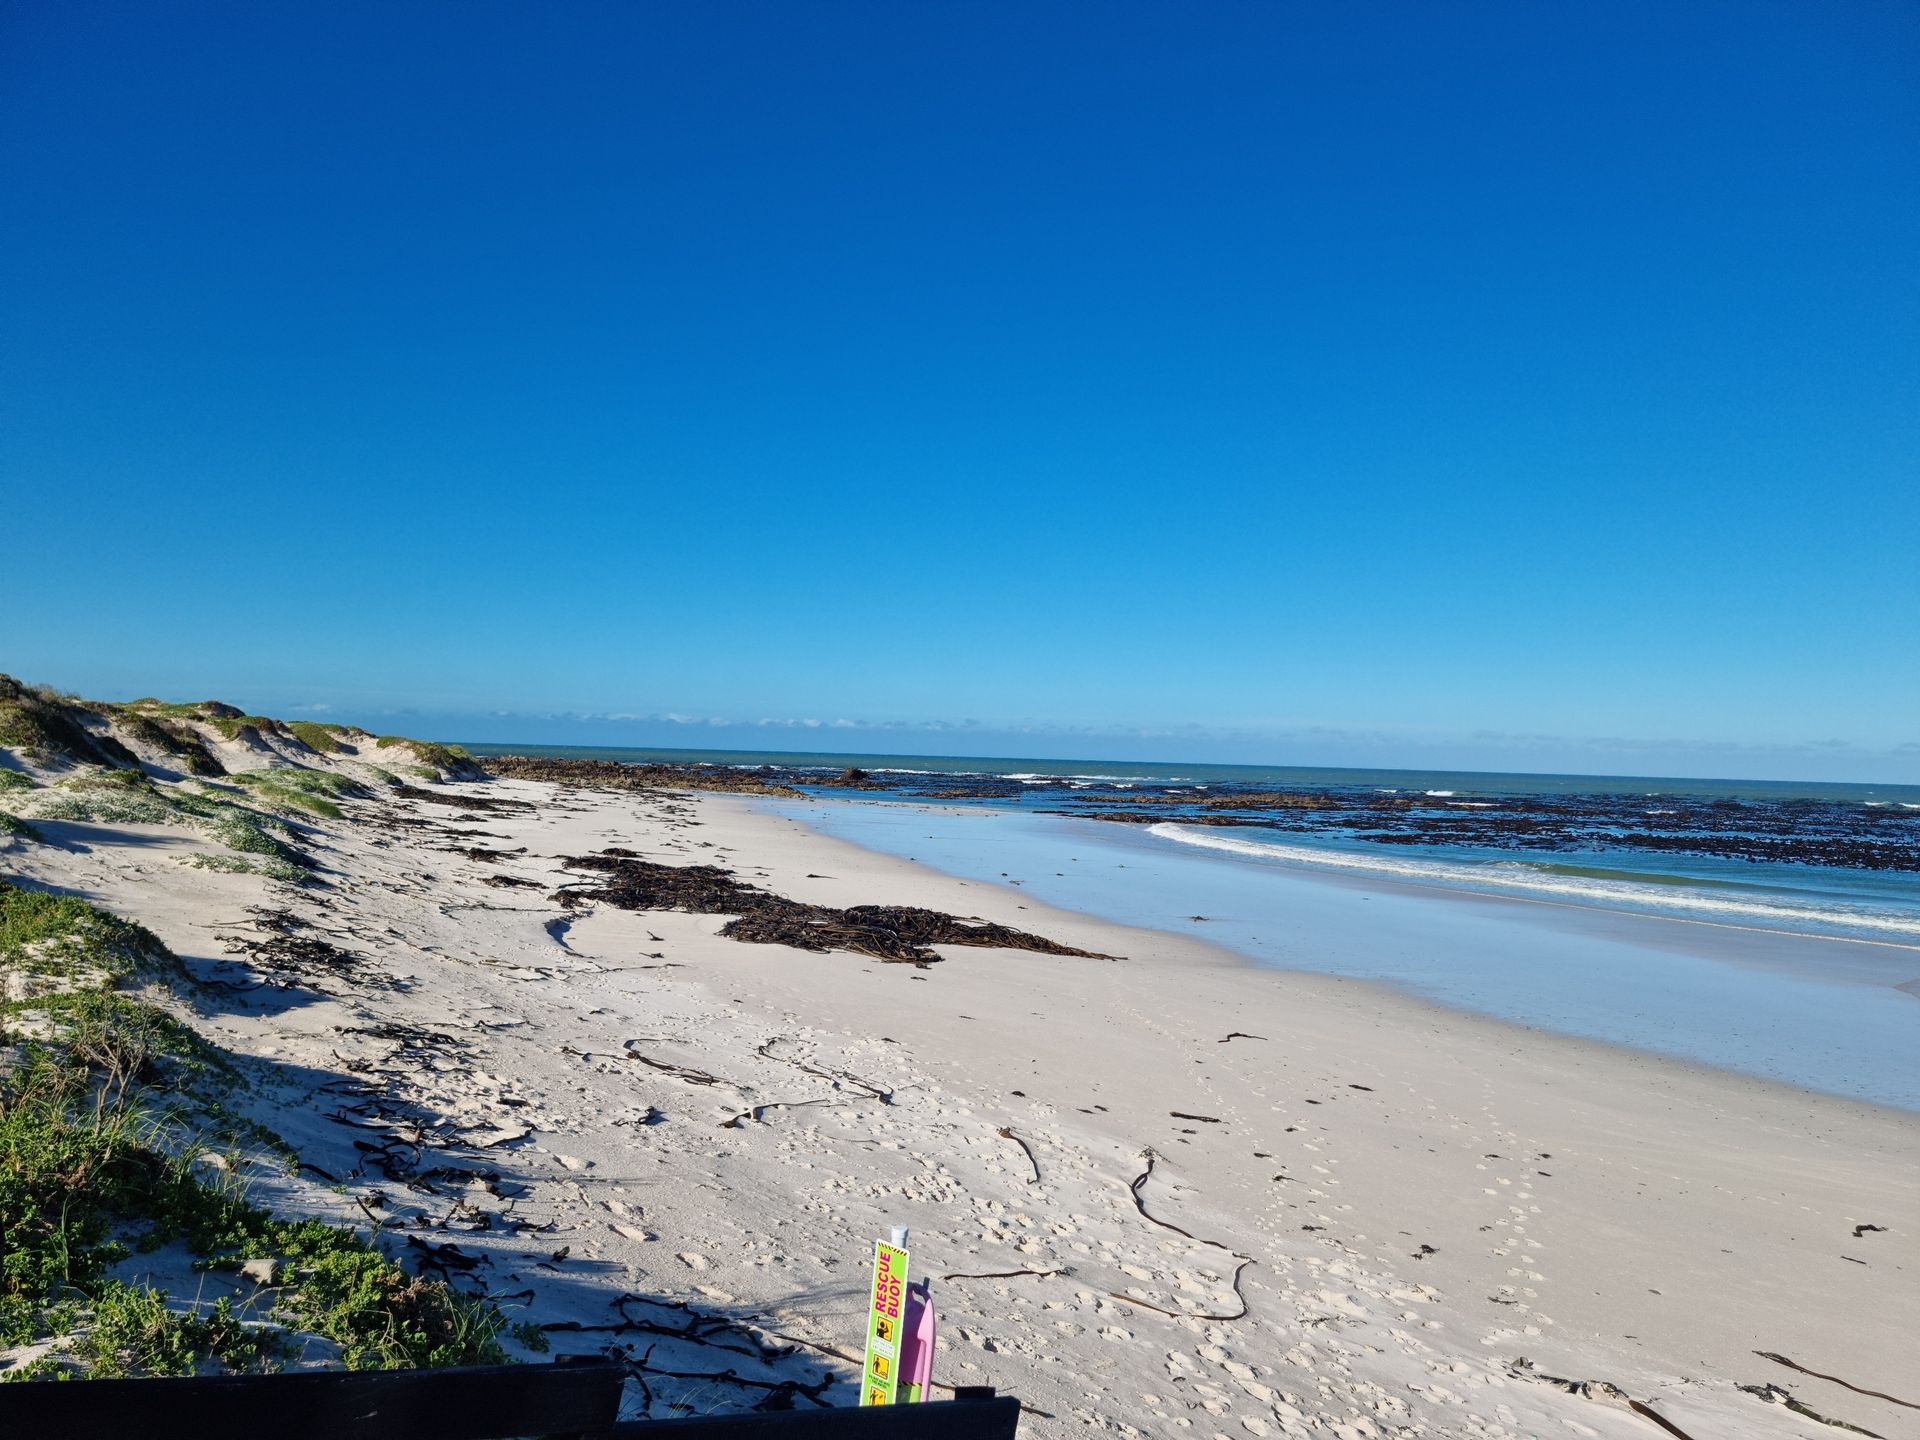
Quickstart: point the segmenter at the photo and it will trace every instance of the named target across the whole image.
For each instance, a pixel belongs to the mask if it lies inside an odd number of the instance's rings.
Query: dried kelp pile
[[[840,909],[789,899],[739,881],[730,870],[714,866],[673,866],[647,861],[618,848],[568,861],[570,868],[606,875],[605,885],[571,886],[556,893],[555,900],[570,906],[592,901],[634,911],[673,911],[736,916],[720,933],[743,942],[785,945],[814,952],[850,951],[890,962],[928,964],[940,959],[933,945],[1018,949],[1061,956],[1112,959],[1006,926],[909,906],[864,905]]]
[[[460,790],[434,790],[403,783],[389,788],[386,793],[391,797],[432,803],[477,812],[510,813],[527,813],[537,808],[528,802],[509,798],[491,797]]]
[[[675,790],[701,790],[800,798],[802,792],[771,777],[776,774],[772,767],[744,768],[714,765],[632,764],[607,760],[512,756],[486,756],[478,762],[494,777],[533,780],[577,787],[632,791]]]

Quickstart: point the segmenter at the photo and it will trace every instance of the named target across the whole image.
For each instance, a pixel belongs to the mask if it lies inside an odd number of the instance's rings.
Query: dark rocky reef
[[[771,768],[755,770],[709,765],[631,764],[607,760],[513,756],[481,756],[477,763],[489,775],[501,778],[526,779],[577,787],[616,790],[699,790],[780,796],[797,799],[803,792],[770,778]]]

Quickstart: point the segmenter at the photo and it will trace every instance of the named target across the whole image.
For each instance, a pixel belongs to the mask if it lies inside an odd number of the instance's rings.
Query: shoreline
[[[1005,811],[897,804],[862,815],[861,801],[774,799],[754,801],[774,814],[818,814],[832,836],[896,858],[891,831],[915,819],[946,819],[950,827],[912,846],[930,852],[937,873],[989,884],[984,870],[1013,865],[1023,896],[1215,946],[1251,967],[1306,976],[1340,975],[1446,1011],[1873,1106],[1909,1116],[1920,1110],[1920,1094],[1897,1058],[1920,1039],[1905,1009],[1915,998],[1897,982],[1920,967],[1900,968],[1910,946],[1764,929],[1728,929],[1717,923],[1327,870],[1155,848],[1129,832],[1111,838],[1082,823]],[[1637,995],[1653,1002],[1690,984],[1749,1006],[1734,1013],[1751,1025],[1775,1024],[1767,1038],[1776,1048],[1742,1064],[1725,1057],[1743,1036],[1718,1034],[1707,1019],[1689,1036],[1678,1017],[1651,1017],[1645,1029],[1623,1008]],[[1122,858],[1147,876],[1124,892],[1086,888],[1087,870],[1046,879],[1070,849],[1075,861]],[[1180,909],[1201,885],[1214,885],[1225,905],[1255,906],[1244,914],[1143,916],[1185,880]],[[1430,968],[1375,966],[1374,954],[1427,942],[1467,973],[1456,979],[1442,962]],[[1508,977],[1490,956],[1534,950],[1586,963]],[[1828,1083],[1765,1067],[1769,1052],[1808,1072],[1820,1068],[1818,1044],[1854,1046],[1829,1065]],[[1398,907],[1391,926],[1367,932],[1370,914],[1357,906],[1362,895]],[[1602,988],[1603,969],[1626,958],[1643,968],[1616,992]],[[1477,1005],[1459,992],[1496,981],[1510,985]],[[1589,1007],[1560,1024],[1527,1012],[1565,1011],[1584,1000]],[[963,837],[968,822],[1004,822],[1000,833]],[[1249,931],[1305,925],[1280,943]],[[1861,1068],[1858,1045],[1876,1039],[1872,1062]],[[1674,956],[1672,967],[1647,963],[1653,953]],[[1798,1009],[1786,1001],[1810,993],[1813,1004]],[[1311,902],[1312,919],[1299,919],[1303,901]],[[1184,921],[1203,919],[1210,934]]]
[[[580,789],[508,780],[412,787],[300,823],[325,883],[301,889],[185,865],[197,838],[165,825],[45,823],[53,843],[9,850],[8,868],[148,924],[203,978],[237,973],[222,939],[262,904],[298,910],[358,957],[356,965],[180,1013],[255,1076],[247,1111],[339,1183],[260,1178],[288,1207],[377,1218],[380,1243],[415,1258],[450,1244],[562,1352],[620,1346],[648,1388],[629,1390],[629,1413],[746,1406],[777,1390],[797,1403],[848,1403],[870,1240],[904,1223],[942,1311],[939,1381],[995,1384],[1031,1406],[1023,1434],[1365,1435],[1418,1425],[1440,1435],[1648,1434],[1648,1421],[1608,1399],[1614,1385],[1694,1435],[1805,1436],[1804,1421],[1738,1385],[1778,1385],[1815,1409],[1890,1437],[1920,1435],[1910,1412],[1756,1358],[1762,1350],[1865,1387],[1899,1393],[1920,1251],[1903,1218],[1916,1210],[1920,1134],[1903,1113],[1459,1013],[1361,981],[1277,971],[1186,935],[1121,926],[819,834],[740,795]],[[720,864],[760,890],[823,906],[907,905],[981,917],[1119,960],[950,947],[929,967],[725,939],[721,915],[554,904],[565,860],[616,846],[665,865]],[[122,1269],[212,1302],[162,1256],[133,1256]],[[375,1096],[341,1120],[340,1086],[368,1078]],[[490,1177],[448,1191],[444,1174]],[[1572,1394],[1544,1377],[1595,1383]]]
[[[1727,1067],[1684,1055],[1558,1029],[1446,1002],[1390,980],[1289,966],[1256,956],[1202,935],[1137,924],[1049,902],[1032,895],[864,845],[808,826],[814,836],[869,858],[904,864],[945,881],[993,888],[1031,915],[1026,920],[1044,930],[1055,921],[1099,924],[1129,934],[1151,934],[1179,952],[1178,960],[1149,956],[1146,963],[1209,966],[1280,978],[1287,984],[1329,994],[1328,985],[1370,992],[1375,1006],[1401,1009],[1405,1024],[1461,1022],[1486,1029],[1487,1043],[1498,1044],[1506,1033],[1599,1056],[1622,1055],[1668,1067],[1705,1081],[1724,1081],[1778,1092],[1782,1099],[1842,1105],[1920,1128],[1920,1110]],[[1388,884],[1443,903],[1540,906],[1595,917],[1601,928],[1614,919],[1630,922],[1709,924],[1515,896],[1474,894],[1405,882]],[[751,813],[782,816],[804,804],[839,803],[854,805],[861,801],[766,802],[715,795],[706,801],[717,808],[738,804]],[[1347,889],[1365,884],[1342,875],[1301,874],[1309,882]],[[1842,943],[1845,937],[1786,935],[1782,938]]]

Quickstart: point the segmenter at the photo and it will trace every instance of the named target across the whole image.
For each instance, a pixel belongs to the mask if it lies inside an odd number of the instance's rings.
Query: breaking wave
[[[1563,874],[1522,862],[1505,861],[1477,864],[1370,855],[1235,837],[1168,822],[1148,826],[1148,833],[1180,844],[1317,869],[1376,875],[1411,882],[1553,900],[1611,909],[1643,910],[1699,920],[1920,946],[1920,913],[1902,913],[1836,902],[1802,903],[1764,896],[1726,893],[1733,886],[1611,879]]]

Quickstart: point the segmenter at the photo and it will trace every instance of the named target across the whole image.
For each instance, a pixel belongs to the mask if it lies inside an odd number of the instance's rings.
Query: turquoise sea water
[[[828,799],[756,802],[827,834],[966,878],[1011,885],[1045,903],[1130,924],[1195,935],[1268,965],[1384,982],[1434,1001],[1512,1021],[1910,1110],[1920,1104],[1920,946],[1745,926],[1558,899],[1425,883],[1415,875],[1334,869],[1254,854],[1196,849],[1135,828],[1015,811]]]
[[[732,767],[812,768],[831,773],[854,767],[879,773],[1074,778],[1107,777],[1136,782],[1239,784],[1261,786],[1343,786],[1546,795],[1582,794],[1608,791],[1688,795],[1710,798],[1806,799],[1920,805],[1920,786],[1654,777],[1308,767],[873,754],[848,752],[742,751],[662,748],[474,744],[465,747],[479,756],[510,754],[613,760],[628,763],[708,764]]]

